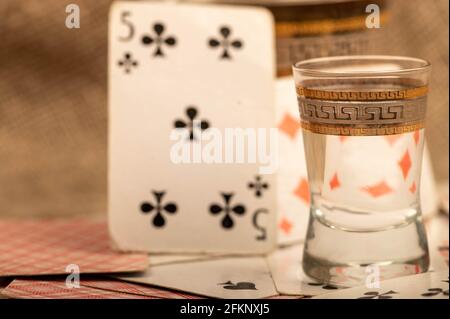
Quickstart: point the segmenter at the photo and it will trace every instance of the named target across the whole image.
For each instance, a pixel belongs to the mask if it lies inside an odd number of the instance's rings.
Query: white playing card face
[[[110,13],[109,84],[109,215],[111,236],[118,249],[155,252],[224,253],[263,253],[271,250],[276,243],[275,215],[276,191],[274,174],[265,174],[261,169],[274,163],[259,156],[263,149],[259,149],[254,162],[251,157],[255,154],[245,146],[253,141],[251,133],[268,144],[270,128],[275,129],[273,80],[274,64],[272,16],[265,10],[256,8],[139,2],[115,2]],[[243,137],[243,146],[233,134],[240,134],[245,129],[251,131]],[[263,129],[267,136],[256,133],[256,129]],[[254,37],[255,30],[266,36]]]
[[[437,216],[434,218],[426,221],[425,225],[427,233],[429,248],[431,269],[434,271],[444,271],[449,269],[449,254],[449,219],[445,216]]]
[[[171,264],[195,261],[207,260],[224,257],[220,254],[151,254],[149,258],[149,265],[152,266]]]
[[[277,223],[278,233],[278,242],[283,245],[299,241],[305,237],[309,215],[309,199],[310,197],[307,176],[306,164],[303,146],[303,140],[300,125],[300,120],[294,82],[291,76],[276,80],[276,119],[279,132],[279,167],[277,177],[277,187],[278,219]]]
[[[219,298],[263,298],[277,295],[267,264],[264,257],[245,257],[228,258],[206,261],[201,261],[186,263],[165,265],[150,267],[146,273],[140,274],[121,276],[116,278],[128,281],[159,286],[193,293],[204,296]]]
[[[306,295],[313,296],[344,288],[344,287],[328,284],[320,283],[306,276],[303,271],[302,266],[303,245],[294,245],[286,248],[281,248],[272,253],[267,257],[268,259],[269,267],[277,290],[280,294],[293,295]]]
[[[365,287],[365,286],[342,290],[335,292],[314,297],[316,299],[448,299],[448,293],[449,285],[448,276],[449,276],[448,272],[432,272],[393,279],[379,282],[379,288],[369,287]]]

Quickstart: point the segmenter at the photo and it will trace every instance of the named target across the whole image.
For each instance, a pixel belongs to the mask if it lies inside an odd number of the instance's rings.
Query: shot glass
[[[294,64],[293,70],[299,106],[308,174],[310,194],[310,216],[303,256],[303,269],[308,276],[324,282],[347,286],[368,284],[370,280],[374,281],[427,271],[429,264],[428,244],[422,220],[419,196],[421,168],[424,140],[424,129],[430,65],[427,61],[413,58],[389,56],[342,56],[307,60]]]

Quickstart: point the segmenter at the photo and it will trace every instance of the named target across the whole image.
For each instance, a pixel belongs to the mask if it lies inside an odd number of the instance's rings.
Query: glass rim
[[[428,60],[417,58],[401,56],[381,55],[349,55],[347,56],[334,56],[309,59],[294,63],[292,67],[294,72],[298,72],[306,76],[319,77],[370,77],[391,76],[395,75],[397,76],[415,73],[426,72],[431,69],[431,64]],[[315,69],[307,66],[317,66],[322,63],[345,62],[359,61],[371,61],[375,63],[406,62],[417,64],[415,67],[401,67],[397,69],[365,70],[356,70],[358,71],[346,70],[333,71],[327,70]]]

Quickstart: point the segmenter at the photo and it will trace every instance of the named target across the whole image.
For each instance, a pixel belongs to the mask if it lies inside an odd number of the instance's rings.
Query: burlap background
[[[106,92],[107,22],[108,10],[111,0],[1,0],[0,6],[0,216],[99,214],[106,213],[106,147],[107,109]],[[380,53],[408,55],[429,59],[434,66],[431,97],[429,103],[428,137],[437,177],[442,180],[448,177],[448,0],[393,0],[392,5],[392,18],[390,26],[383,29],[385,43],[378,48]],[[81,7],[81,29],[68,30],[65,26],[65,6],[73,1]]]

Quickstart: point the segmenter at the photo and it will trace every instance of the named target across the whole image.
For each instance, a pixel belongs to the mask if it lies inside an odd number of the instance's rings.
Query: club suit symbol
[[[398,294],[398,292],[391,290],[384,293],[381,293],[377,291],[370,291],[363,294],[365,295],[356,299],[392,299],[394,294]]]
[[[267,183],[263,181],[261,176],[256,176],[254,181],[248,183],[248,188],[254,190],[255,196],[258,197],[262,197],[264,191],[268,189],[269,187],[268,183]]]
[[[220,283],[217,285],[222,285],[224,289],[233,290],[258,290],[255,284],[251,282],[237,282],[236,284],[230,281],[226,281],[228,282]]]
[[[132,69],[137,67],[138,66],[138,62],[137,61],[133,59],[132,54],[128,52],[126,52],[121,60],[118,61],[118,66],[122,68],[123,68],[124,72],[128,74],[129,73],[133,70]]]
[[[198,115],[198,109],[194,106],[188,106],[185,112],[187,117],[187,121],[179,119],[177,119],[174,123],[174,127],[177,129],[188,129],[189,131],[189,140],[193,141],[197,139],[194,129],[196,125],[199,126],[195,129],[205,130],[209,128],[210,126],[209,122],[206,120],[196,120],[196,119]]]
[[[153,54],[154,57],[165,57],[163,48],[164,46],[168,47],[172,47],[176,45],[178,40],[173,36],[164,36],[165,28],[164,24],[160,23],[154,23],[153,28],[154,34],[150,35],[151,34],[146,34],[142,37],[141,41],[144,46],[154,46],[155,50]]]
[[[163,205],[162,200],[166,192],[164,191],[158,192],[153,190],[153,194],[156,201],[156,205],[150,202],[143,202],[140,207],[141,212],[145,214],[155,213],[152,220],[152,224],[156,227],[159,228],[163,227],[166,223],[164,213],[173,214],[177,213],[177,206],[175,203],[171,202],[164,204]]]
[[[241,204],[231,205],[231,201],[234,194],[232,193],[220,193],[224,201],[224,206],[216,203],[211,204],[209,208],[210,213],[214,215],[224,214],[222,219],[221,224],[224,229],[230,229],[234,227],[234,222],[232,217],[233,213],[235,215],[241,216],[245,214],[246,210],[245,206]]]
[[[222,53],[219,59],[231,60],[232,58],[230,51],[232,50],[241,49],[243,46],[243,42],[239,39],[230,39],[232,31],[230,27],[226,26],[222,26],[219,30],[220,35],[219,38],[210,38],[208,42],[209,47],[212,49],[222,48]]]

